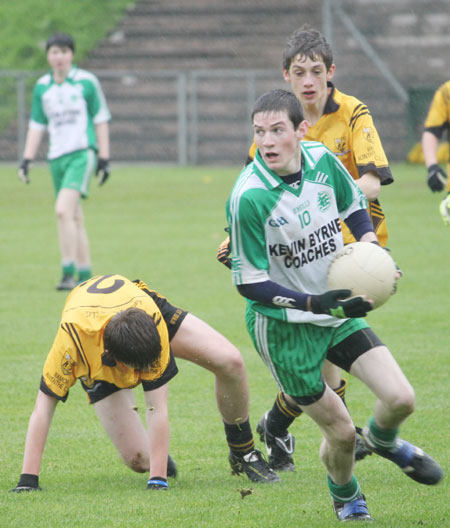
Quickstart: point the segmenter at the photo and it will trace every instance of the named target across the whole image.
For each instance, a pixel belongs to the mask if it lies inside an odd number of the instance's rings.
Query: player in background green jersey
[[[433,192],[438,192],[446,189],[447,195],[440,205],[440,212],[445,225],[450,226],[450,181],[447,176],[450,171],[450,160],[448,160],[447,169],[447,174],[439,165],[437,159],[439,140],[445,132],[447,136],[447,139],[450,143],[450,80],[440,86],[435,93],[425,122],[424,131],[422,137],[422,147],[426,164],[428,171],[427,181],[428,185]]]
[[[340,521],[371,520],[364,497],[353,471],[354,465],[355,428],[343,401],[322,379],[321,370],[325,358],[365,383],[377,398],[374,412],[362,434],[367,448],[398,465],[409,477],[423,484],[437,484],[443,476],[440,466],[419,448],[398,437],[399,426],[414,410],[414,391],[390,352],[362,318],[372,309],[371,302],[362,296],[350,297],[350,290],[327,291],[327,270],[335,254],[344,245],[339,218],[345,221],[356,240],[378,243],[368,212],[366,198],[340,161],[323,144],[316,142],[302,142],[308,127],[298,100],[291,92],[274,90],[260,97],[253,108],[252,121],[257,149],[254,160],[240,173],[227,204],[227,216],[231,242],[233,282],[247,301],[246,320],[248,330],[257,351],[270,371],[291,408],[303,411],[315,421],[323,434],[320,455],[327,471],[328,484],[336,515]],[[281,434],[277,440],[290,442],[288,433],[284,440]]]
[[[86,232],[80,198],[87,197],[89,183],[93,172],[100,176],[100,186],[109,178],[109,162],[110,152],[108,123],[111,117],[98,79],[91,73],[77,67],[72,63],[75,49],[74,39],[65,33],[57,33],[49,38],[46,45],[47,57],[51,72],[41,77],[36,83],[34,88],[31,115],[22,162],[19,169],[19,176],[25,183],[29,183],[30,163],[35,157],[45,131],[48,130],[49,138],[48,156],[56,197],[55,211],[57,219],[62,271],[62,279],[57,286],[57,290],[70,290],[77,284],[91,277],[91,262],[88,237]]]

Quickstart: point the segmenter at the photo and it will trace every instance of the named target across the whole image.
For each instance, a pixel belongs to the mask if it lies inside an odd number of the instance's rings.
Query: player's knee
[[[356,431],[353,423],[350,421],[339,421],[331,428],[327,432],[325,436],[330,448],[346,453],[349,453],[353,451],[355,444]]]
[[[415,404],[415,397],[413,388],[411,386],[407,386],[402,389],[396,396],[391,405],[391,408],[399,415],[404,416],[408,416],[413,413]]]
[[[216,374],[221,374],[222,376],[233,377],[238,376],[245,372],[245,365],[242,357],[238,349],[233,346],[229,346],[225,351],[221,351],[221,359],[220,363],[217,367]]]
[[[356,432],[355,427],[351,424],[346,424],[344,427],[340,429],[339,434],[335,441],[337,446],[341,452],[349,453],[353,451],[355,444]]]
[[[69,219],[71,215],[70,214],[68,210],[62,207],[57,204],[55,208],[55,214],[58,221],[65,221]]]
[[[132,455],[124,459],[125,464],[132,470],[139,473],[144,473],[149,471],[149,462],[147,457],[139,452],[137,452]]]

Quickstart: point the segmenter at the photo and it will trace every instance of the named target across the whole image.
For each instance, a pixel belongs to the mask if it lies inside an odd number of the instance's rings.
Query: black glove
[[[347,299],[351,294],[351,290],[345,289],[339,290],[332,290],[320,295],[311,295],[310,299],[311,311],[316,314],[324,314],[331,315],[338,318],[353,318],[366,316],[367,312],[372,311],[372,304],[361,296],[357,296]]]
[[[19,179],[21,179],[25,184],[29,184],[30,182],[29,177],[28,179],[29,167],[31,160],[27,159],[24,159],[21,164],[19,168],[18,175]]]
[[[428,167],[427,183],[432,192],[438,192],[443,190],[446,184],[447,180],[447,176],[444,170],[437,164],[433,164]]]
[[[101,178],[100,176],[99,184],[100,186],[104,184],[109,177],[110,176],[109,161],[108,159],[100,158],[98,158],[97,166],[95,176],[96,174],[96,178],[101,172]]]
[[[231,269],[232,265],[231,260],[229,257],[230,253],[230,239],[228,236],[220,245],[218,249],[216,257],[219,262],[220,262],[230,269]]]
[[[39,485],[39,479],[38,475],[29,474],[23,473],[20,477],[19,481],[17,485],[14,489],[10,490],[10,492],[16,492],[18,493],[26,491],[39,491],[42,489]]]
[[[167,479],[157,476],[155,477],[151,477],[148,481],[147,485],[147,489],[162,490],[168,490],[168,486]]]

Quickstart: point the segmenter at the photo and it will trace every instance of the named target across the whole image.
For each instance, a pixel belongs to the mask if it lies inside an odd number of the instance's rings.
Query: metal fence
[[[254,100],[265,91],[285,84],[278,70],[198,70],[189,72],[161,71],[148,72],[127,70],[117,71],[95,70],[104,90],[112,114],[111,131],[112,158],[117,161],[137,161],[186,165],[213,163],[235,164],[243,162],[252,139],[250,115]],[[44,72],[0,71],[4,95],[0,110],[0,161],[16,161],[22,156],[30,110],[32,88],[35,81]],[[39,151],[38,159],[45,159],[46,147],[45,142]]]

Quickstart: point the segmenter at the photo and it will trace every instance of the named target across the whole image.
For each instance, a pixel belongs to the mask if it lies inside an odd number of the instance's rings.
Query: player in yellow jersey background
[[[450,172],[450,158],[447,164],[447,173],[439,166],[437,156],[439,144],[439,140],[445,133],[450,144],[450,80],[440,86],[435,93],[426,118],[422,138],[422,147],[426,166],[428,170],[427,181],[428,185],[433,192],[439,192],[446,189],[447,195],[440,205],[440,212],[445,225],[450,226],[450,181],[447,176]]]
[[[246,370],[240,353],[227,339],[195,316],[169,303],[167,299],[141,281],[131,281],[119,275],[106,275],[92,278],[74,289],[67,298],[56,337],[45,362],[36,404],[29,423],[21,477],[14,491],[19,492],[39,489],[39,471],[47,437],[57,403],[66,400],[70,389],[79,379],[104,428],[125,464],[136,472],[151,472],[147,487],[151,489],[168,489],[167,476],[175,476],[177,471],[175,464],[169,456],[169,427],[167,397],[167,384],[178,372],[174,356],[191,361],[213,372],[216,378],[216,397],[230,451],[230,464],[235,473],[245,472],[251,481],[266,482],[280,481],[278,477],[255,447],[249,420],[249,397]],[[143,387],[147,411],[147,431],[142,425],[131,389],[139,384]]]
[[[368,211],[379,242],[382,246],[387,246],[388,234],[385,217],[378,199],[381,186],[392,183],[393,179],[387,158],[371,115],[366,105],[354,97],[340,92],[332,83],[336,68],[333,62],[333,53],[330,45],[319,31],[306,25],[293,32],[287,40],[283,53],[283,75],[286,82],[290,83],[292,91],[300,102],[309,126],[304,140],[318,141],[326,145],[345,166],[367,198],[369,203]],[[266,423],[272,426],[272,432],[263,430],[263,418],[258,425],[258,433],[265,439],[270,451],[269,462],[274,469],[283,470],[294,470],[294,464],[292,458],[293,446],[288,440],[287,428],[299,414],[295,409],[291,409],[285,400],[283,394],[279,393]],[[323,374],[329,386],[344,400],[345,396],[346,381],[342,379],[340,369],[325,360]],[[220,245],[217,258],[226,265],[229,251],[228,239]],[[360,460],[368,453],[358,437],[355,457]],[[345,243],[353,243],[354,239],[345,223],[341,221]],[[254,143],[250,148],[248,162],[252,161],[256,147]],[[278,439],[272,441],[270,447],[267,442],[270,437]],[[287,438],[283,444],[282,438]]]

